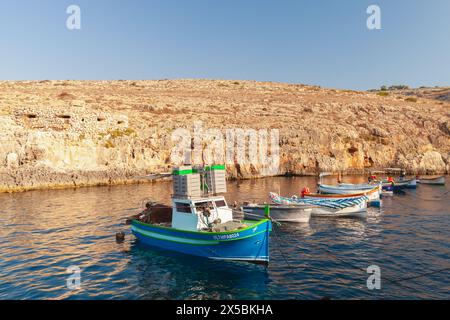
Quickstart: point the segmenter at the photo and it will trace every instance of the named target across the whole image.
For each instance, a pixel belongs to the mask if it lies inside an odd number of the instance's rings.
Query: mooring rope
[[[277,248],[282,257],[290,270],[291,273],[293,270],[293,268],[286,257],[285,257],[284,253],[278,245]],[[277,222],[270,218],[270,219],[272,222],[273,226],[272,230],[275,236],[278,240],[278,243],[281,243],[281,238],[280,238],[275,230],[276,229],[275,226],[282,225]]]

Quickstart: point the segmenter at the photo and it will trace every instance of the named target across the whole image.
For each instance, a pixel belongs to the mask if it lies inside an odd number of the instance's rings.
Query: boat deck
[[[146,224],[163,227],[170,228],[172,227],[172,207],[166,205],[154,203],[147,203],[146,208],[141,212],[129,218],[131,220],[137,220]],[[235,219],[226,223],[216,224],[211,228],[198,231],[201,232],[220,232],[238,230],[243,229],[247,227],[253,223],[246,221],[242,221],[244,217],[243,213],[237,211],[233,211]]]

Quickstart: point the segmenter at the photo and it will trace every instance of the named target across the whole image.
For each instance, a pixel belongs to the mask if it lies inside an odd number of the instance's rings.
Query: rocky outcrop
[[[310,175],[323,171],[339,171],[356,173],[378,168],[400,166],[412,173],[445,173],[450,171],[449,103],[420,98],[416,101],[408,100],[405,96],[392,93],[387,97],[375,93],[327,89],[312,86],[246,81],[170,80],[164,81],[55,81],[33,82],[0,82],[0,191],[15,191],[45,188],[143,182],[142,176],[149,173],[167,172],[172,165],[173,133],[182,127],[193,139],[194,125],[200,123],[203,131],[200,148],[206,150],[219,141],[217,135],[223,135],[225,145],[230,135],[242,130],[260,134],[260,130],[275,129],[279,131],[279,161],[276,172],[266,170],[262,163],[243,161],[233,154],[227,166],[229,177],[248,178],[276,174]],[[207,129],[215,129],[215,135],[206,136]]]
[[[432,99],[442,101],[442,105],[445,102],[450,102],[450,87],[422,87],[418,88],[410,88],[398,89],[388,90],[393,94],[409,96],[413,96],[421,98]]]

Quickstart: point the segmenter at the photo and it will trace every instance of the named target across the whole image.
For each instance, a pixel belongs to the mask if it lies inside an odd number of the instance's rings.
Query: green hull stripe
[[[132,230],[145,236],[161,240],[165,240],[173,242],[194,245],[216,245],[222,242],[228,242],[241,240],[253,237],[266,232],[266,230],[261,231],[244,237],[233,238],[229,239],[207,240],[194,239],[182,237],[174,237],[160,234],[143,230],[136,227],[132,226]],[[184,239],[182,240],[174,240],[176,239]]]
[[[215,241],[191,239],[186,238],[174,237],[160,234],[143,230],[132,226],[132,230],[144,236],[160,240],[162,240],[179,243],[183,244],[196,245],[200,246],[205,245],[216,245],[220,242],[219,241]]]

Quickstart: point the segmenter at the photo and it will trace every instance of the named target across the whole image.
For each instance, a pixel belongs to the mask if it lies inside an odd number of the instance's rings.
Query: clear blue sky
[[[267,1],[263,0],[71,0],[0,0],[0,79],[8,80],[49,79],[160,79],[171,78],[248,79],[313,84],[327,87],[361,89],[376,88],[383,84],[406,84],[412,86],[450,85],[450,0],[419,1],[409,0],[344,0],[340,1],[324,0]],[[366,26],[366,9],[371,3],[381,6],[382,30],[369,31]],[[72,3],[81,7],[82,30],[71,31],[66,28],[66,9]]]

